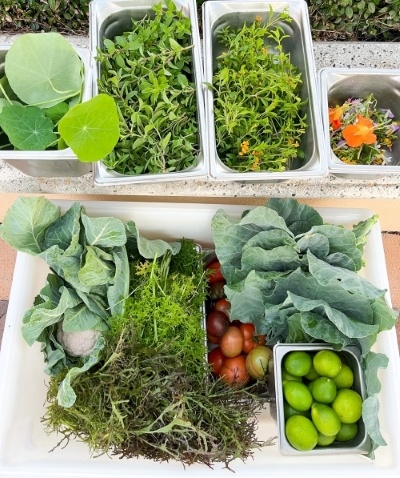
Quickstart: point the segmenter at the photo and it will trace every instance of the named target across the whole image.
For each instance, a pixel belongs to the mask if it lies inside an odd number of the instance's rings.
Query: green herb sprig
[[[305,157],[299,148],[306,126],[306,117],[302,111],[304,104],[298,92],[302,82],[301,75],[295,66],[291,63],[289,54],[284,52],[282,42],[287,36],[279,23],[292,21],[287,11],[274,16],[272,9],[266,22],[259,17],[250,25],[245,24],[240,30],[225,26],[218,34],[218,41],[226,49],[219,57],[211,88],[214,92],[214,107],[217,148],[219,157],[228,167],[239,172],[258,171],[283,171],[289,168],[294,159]],[[267,46],[268,41],[273,46]]]
[[[154,6],[155,18],[146,17],[139,21],[132,21],[132,30],[112,39],[105,39],[103,51],[98,51],[97,59],[100,64],[101,75],[98,83],[99,91],[108,93],[114,98],[118,106],[120,121],[120,136],[119,141],[113,152],[104,159],[104,163],[108,168],[127,175],[175,172],[184,170],[196,164],[199,150],[198,138],[196,92],[192,73],[193,69],[190,19],[177,9],[172,1],[168,1],[165,10],[161,3]]]

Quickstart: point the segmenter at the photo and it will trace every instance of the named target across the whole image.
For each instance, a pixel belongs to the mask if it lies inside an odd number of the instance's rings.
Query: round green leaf
[[[5,72],[12,90],[25,103],[42,108],[48,108],[80,93],[83,81],[82,68],[82,62],[75,50],[61,34],[51,32],[49,33],[28,33],[17,38],[12,45],[7,53],[5,61]]]
[[[34,107],[26,107],[21,105],[3,106],[0,115],[0,126],[8,137],[12,145],[19,150],[26,151],[42,151],[46,149],[53,143],[57,142],[57,135],[53,132],[54,126],[52,121],[46,117],[41,109]]]
[[[97,161],[103,158],[111,152],[115,146],[119,138],[119,122],[117,108],[114,100],[108,94],[101,94],[84,103],[76,105],[60,120],[58,127],[59,133],[66,143],[73,151],[80,161],[87,162]]]

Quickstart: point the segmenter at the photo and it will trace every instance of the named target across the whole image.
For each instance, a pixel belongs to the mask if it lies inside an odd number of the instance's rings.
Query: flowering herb
[[[394,116],[390,110],[377,107],[377,101],[371,93],[366,99],[350,98],[341,105],[329,108],[329,126],[331,147],[336,156],[342,161],[348,164],[371,165],[389,165],[391,159],[389,155],[393,142],[397,139],[398,123],[393,120]]]
[[[271,10],[268,18],[264,22],[261,17],[256,17],[255,21],[236,30],[228,26],[221,29],[218,35],[218,42],[224,49],[223,53],[218,57],[212,85],[208,85],[214,91],[214,107],[217,148],[219,157],[228,167],[239,172],[260,171],[284,171],[288,169],[292,160],[305,156],[299,148],[306,126],[305,116],[302,111],[304,104],[299,92],[302,83],[301,75],[295,66],[291,63],[289,54],[283,51],[282,40],[288,38],[280,24],[292,22],[291,18],[286,11],[275,16]]]

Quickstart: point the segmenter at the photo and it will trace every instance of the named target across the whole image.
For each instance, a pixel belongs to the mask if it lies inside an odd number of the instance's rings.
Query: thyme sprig
[[[252,23],[236,30],[228,26],[218,32],[218,42],[225,49],[217,59],[217,65],[211,87],[214,92],[214,106],[217,149],[219,157],[228,167],[239,172],[258,171],[283,171],[290,168],[294,158],[303,158],[305,154],[299,149],[301,140],[307,126],[306,117],[303,111],[304,103],[299,93],[302,82],[301,74],[291,62],[289,54],[284,51],[282,42],[287,37],[280,23],[293,21],[286,11],[275,16],[271,8],[269,17],[264,23],[260,16]]]

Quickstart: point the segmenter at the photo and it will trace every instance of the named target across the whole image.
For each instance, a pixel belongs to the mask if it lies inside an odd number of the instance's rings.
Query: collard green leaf
[[[7,135],[10,141],[15,148],[22,151],[43,151],[51,145],[56,143],[57,137],[53,130],[54,126],[53,122],[49,118],[45,116],[42,110],[36,107],[27,107],[20,105],[10,105],[2,108],[0,115],[0,126]]]
[[[82,284],[88,287],[103,285],[110,283],[114,276],[115,272],[115,265],[110,261],[106,261],[101,258],[101,253],[98,253],[99,248],[90,246],[87,246],[83,265],[78,274],[79,279]]]
[[[299,313],[295,313],[287,318],[288,330],[288,335],[285,342],[290,343],[308,343],[311,341],[311,337],[306,334],[302,325],[301,319],[302,315]]]
[[[338,252],[330,254],[324,258],[325,261],[333,266],[344,268],[354,272],[356,271],[356,266],[354,262],[351,258],[344,254]]]
[[[24,103],[41,108],[48,108],[80,93],[83,81],[82,68],[82,62],[74,49],[63,36],[57,33],[30,33],[22,35],[15,40],[7,53],[5,63],[5,72],[11,87],[16,94]]]
[[[50,308],[48,303],[43,303],[43,306],[40,305],[32,308],[25,314],[22,327],[22,334],[28,345],[32,345],[38,338],[45,328],[57,323],[62,319],[63,315],[67,309],[75,307],[80,301],[79,297],[77,295],[73,290],[63,286],[60,290],[61,295],[59,301],[55,306]]]
[[[320,284],[325,286],[334,283],[340,283],[340,286],[352,293],[364,296],[369,299],[373,299],[384,296],[386,291],[376,287],[368,281],[364,279],[356,273],[340,267],[333,266],[319,259],[309,251],[307,251],[307,256],[310,274],[311,273]]]
[[[357,248],[356,237],[352,231],[335,225],[324,224],[320,226],[313,226],[309,233],[319,233],[324,235],[328,238],[330,251],[330,254],[338,252],[346,255],[353,260],[357,270],[360,270],[362,266],[362,252]]]
[[[363,401],[362,412],[362,418],[367,432],[371,439],[373,443],[371,453],[379,446],[383,446],[388,445],[380,432],[379,423],[379,410],[380,408],[378,396],[375,394],[368,397]]]
[[[312,312],[300,312],[300,325],[305,334],[313,339],[331,344],[336,348],[340,349],[352,343],[352,340],[344,334],[329,320],[319,315]]]
[[[52,326],[45,329],[41,335],[38,340],[42,342],[42,346],[41,350],[44,356],[45,366],[44,372],[50,376],[55,376],[59,374],[64,368],[68,366],[68,360],[66,356],[65,352],[62,346],[56,341],[55,334],[56,326]]]
[[[326,236],[317,233],[311,234],[305,233],[297,242],[297,246],[302,253],[309,251],[313,253],[317,257],[323,259],[327,257],[329,253],[329,242]]]
[[[102,321],[101,317],[91,311],[84,303],[81,303],[76,306],[72,308],[68,308],[65,312],[63,318],[62,327],[64,331],[69,332],[75,332],[87,330],[96,329],[99,323],[103,322]]]
[[[39,254],[42,250],[42,244],[45,234],[46,229],[55,221],[60,217],[60,208],[43,197],[19,197],[7,211],[5,215],[3,223],[0,227],[0,237],[6,242],[14,248],[19,251],[34,255]]]
[[[63,252],[70,248],[70,253],[72,249],[76,249],[79,242],[80,226],[80,217],[82,208],[79,203],[74,203],[65,213],[48,227],[46,231],[42,247],[44,249],[48,249],[55,245],[59,247]],[[79,254],[81,251],[81,247],[78,252]]]
[[[365,369],[364,377],[368,395],[378,394],[381,389],[381,385],[378,378],[378,370],[382,368],[387,368],[389,360],[387,356],[383,354],[377,353],[370,351],[366,356],[363,362],[364,369]]]
[[[126,239],[125,225],[120,219],[109,217],[92,218],[83,213],[82,213],[81,217],[85,232],[85,236],[88,244],[92,246],[105,247],[116,247],[125,245]]]
[[[297,252],[291,246],[280,246],[270,250],[265,250],[259,247],[246,248],[243,252],[242,257],[242,268],[246,271],[254,270],[263,271],[276,271],[281,272],[294,270],[301,266],[302,262]]]
[[[320,299],[312,300],[298,296],[288,291],[288,295],[296,308],[300,311],[303,312],[315,311],[320,314],[323,313],[337,328],[343,334],[350,338],[359,338],[368,336],[374,333],[378,330],[378,326],[360,323],[349,317],[339,310],[330,307],[328,303]]]
[[[128,246],[129,249],[135,251],[137,250],[142,257],[146,259],[153,259],[157,257],[162,257],[167,251],[171,251],[172,255],[176,255],[180,250],[181,246],[181,242],[173,242],[169,243],[160,239],[148,239],[140,233],[136,225],[133,221],[127,221],[126,224],[127,239],[129,243]]]
[[[125,247],[115,247],[112,252],[115,266],[115,274],[111,285],[108,287],[107,294],[108,303],[111,315],[122,315],[124,310],[125,300],[129,294],[129,262],[127,252]]]
[[[58,130],[64,141],[73,151],[80,161],[87,162],[98,161],[111,153],[118,141],[120,132],[119,129],[119,121],[117,109],[115,101],[109,96],[105,94],[100,94],[86,102],[76,105],[67,112],[60,121],[58,125]]]
[[[292,233],[296,236],[305,233],[310,230],[312,226],[323,225],[323,220],[320,214],[313,208],[305,204],[300,203],[294,199],[289,199],[271,198],[266,204],[267,207],[274,210],[284,219],[287,226]]]
[[[244,251],[248,248],[253,247],[259,247],[268,250],[273,249],[279,246],[289,246],[296,250],[297,245],[292,235],[285,231],[280,229],[273,229],[271,230],[261,231],[249,239],[247,243],[244,245],[242,250]]]
[[[99,335],[94,349],[92,353],[88,356],[83,358],[83,365],[80,367],[73,367],[69,369],[66,376],[60,385],[57,396],[57,398],[59,405],[66,408],[70,408],[74,403],[76,399],[76,395],[71,385],[74,379],[79,375],[85,372],[98,363],[100,354],[105,344],[103,335]]]
[[[374,225],[378,222],[379,218],[377,215],[373,215],[366,220],[360,222],[356,224],[351,228],[356,238],[357,247],[362,253],[364,250],[364,248],[367,241],[367,237]]]

